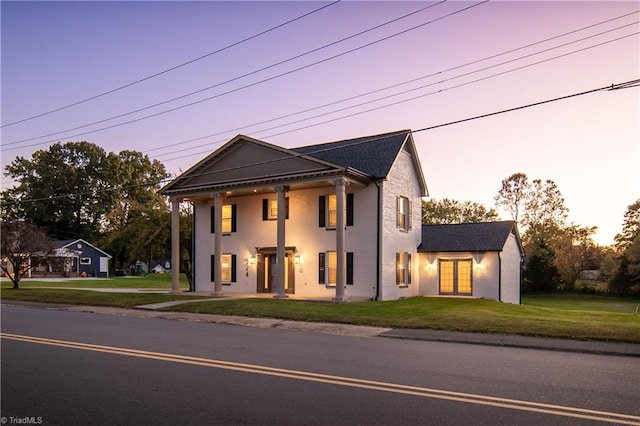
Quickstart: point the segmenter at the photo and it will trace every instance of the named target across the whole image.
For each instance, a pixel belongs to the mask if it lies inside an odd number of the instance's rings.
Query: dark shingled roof
[[[423,225],[422,230],[422,242],[418,248],[418,252],[465,252],[488,251],[501,251],[506,243],[507,238],[515,225],[515,221],[503,221],[499,222],[472,223],[454,224],[432,225]]]
[[[305,146],[291,149],[292,151],[310,156],[342,166],[355,169],[373,178],[383,178],[387,176],[396,158],[406,139],[411,132],[409,129],[395,132],[328,143]]]

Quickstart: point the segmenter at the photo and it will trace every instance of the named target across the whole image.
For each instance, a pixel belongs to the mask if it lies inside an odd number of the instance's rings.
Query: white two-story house
[[[179,265],[179,207],[182,202],[193,203],[193,273],[196,291],[222,295],[226,293],[273,293],[279,299],[291,294],[311,298],[391,300],[420,295],[453,295],[467,297],[486,297],[519,304],[521,246],[515,225],[498,222],[480,225],[460,225],[441,228],[423,227],[421,223],[421,201],[428,193],[411,130],[396,132],[288,149],[239,134],[160,190],[172,201],[172,264]],[[172,289],[178,291],[179,268],[172,268]],[[446,242],[460,234],[462,238],[452,250]]]
[[[283,298],[290,294],[312,297],[330,297],[340,302],[347,297],[387,300],[418,295],[417,269],[417,249],[421,242],[421,198],[427,195],[427,189],[410,129],[397,132],[289,149],[241,135],[236,136],[160,190],[172,200],[173,264],[178,264],[179,202],[193,202],[194,222],[194,243],[193,266],[196,291],[216,294],[266,292]],[[174,286],[177,290],[177,267]]]

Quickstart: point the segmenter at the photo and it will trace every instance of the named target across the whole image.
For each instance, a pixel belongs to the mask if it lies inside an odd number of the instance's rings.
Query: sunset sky
[[[490,207],[503,179],[518,171],[534,179],[553,179],[564,196],[570,221],[586,226],[598,226],[597,242],[608,245],[621,230],[624,212],[640,195],[640,87],[603,91],[436,129],[417,131],[458,120],[595,89],[640,78],[639,1],[476,1],[417,2],[364,1],[316,2],[307,1],[207,2],[13,2],[1,1],[1,78],[2,166],[58,141],[90,141],[111,152],[134,148],[162,162],[171,173],[178,174],[239,133],[289,148],[409,128],[416,131],[414,135],[431,197],[475,201]],[[80,102],[143,79],[147,80],[85,102]],[[207,55],[197,61],[148,79],[155,74]],[[268,30],[327,5],[322,9],[273,30]],[[2,176],[3,189],[12,183]]]

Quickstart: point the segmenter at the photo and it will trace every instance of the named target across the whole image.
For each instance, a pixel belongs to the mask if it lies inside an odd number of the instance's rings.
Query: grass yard
[[[479,299],[418,297],[395,301],[377,302],[370,301],[340,304],[307,301],[248,298],[236,300],[198,301],[173,307],[166,310],[198,313],[278,318],[293,320],[367,325],[394,328],[419,328],[473,332],[513,334],[562,338],[640,343],[640,315],[636,313],[640,300],[596,295],[572,294],[546,294],[523,296],[523,305],[514,305]],[[105,293],[90,291],[37,288],[42,285],[57,286],[61,283],[32,282],[28,282],[19,290],[10,289],[10,285],[3,281],[0,296],[4,302],[8,300],[130,308],[137,305],[179,300],[203,298],[198,296],[139,293]],[[85,286],[99,287],[144,288],[170,288],[170,277],[150,275],[144,278],[116,278],[104,281],[81,281]],[[76,280],[65,284],[69,287],[80,287]]]
[[[171,289],[171,278],[170,274],[149,274],[146,276],[135,276],[121,277],[101,278],[45,279],[43,280],[24,278],[20,281],[20,288],[47,287],[86,288],[127,288],[150,289]],[[2,278],[0,286],[2,289],[7,288],[11,288],[13,284],[8,278]],[[188,290],[188,283],[184,274],[180,274],[180,287],[184,290]]]

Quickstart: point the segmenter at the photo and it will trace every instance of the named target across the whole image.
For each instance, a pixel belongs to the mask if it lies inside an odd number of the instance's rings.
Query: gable
[[[112,256],[82,239],[75,239],[71,240],[63,240],[54,242],[54,246],[57,252],[63,253],[74,252],[78,252],[85,256],[91,256],[96,255],[111,258]]]
[[[336,165],[257,140],[240,135],[217,150],[162,189],[161,194],[169,191],[203,189],[236,184],[262,183],[272,181],[276,181],[284,177],[301,177],[334,172],[344,170]]]

